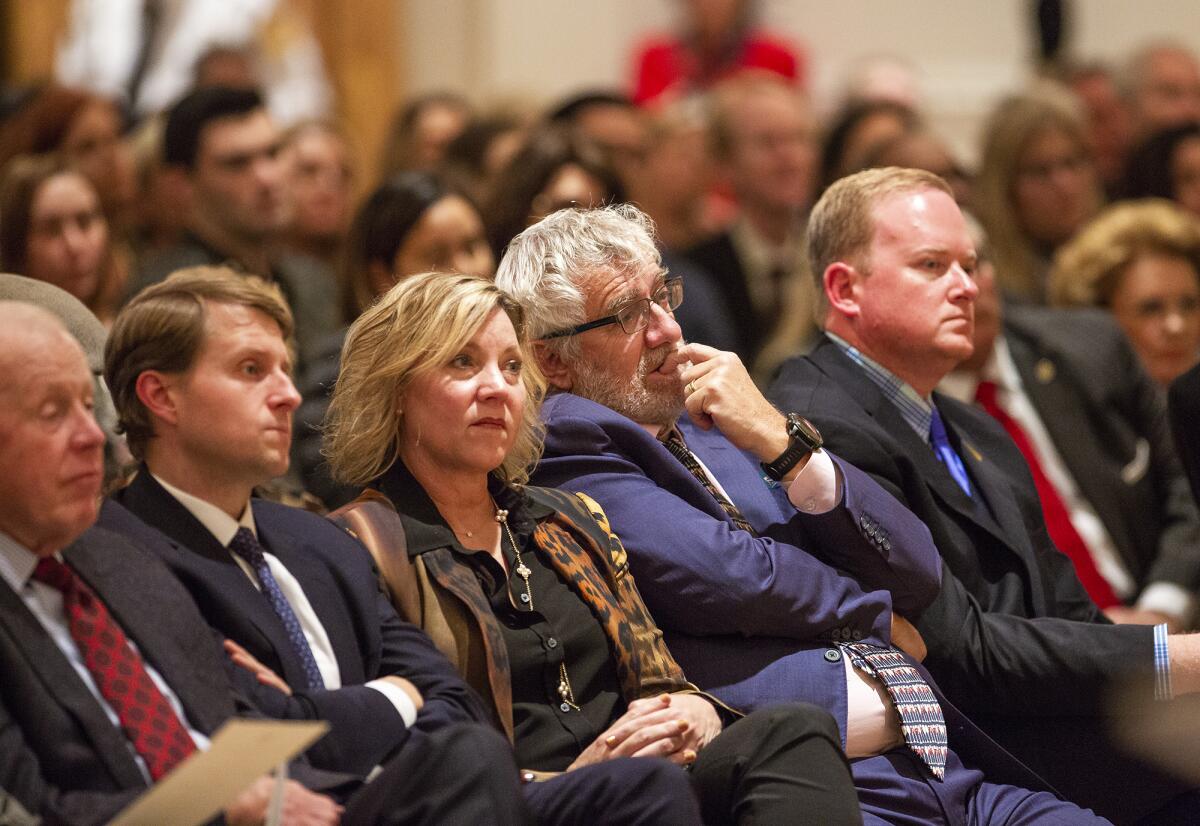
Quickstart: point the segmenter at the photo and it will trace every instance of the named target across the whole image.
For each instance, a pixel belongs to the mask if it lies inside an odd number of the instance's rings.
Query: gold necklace
[[[523,579],[525,592],[521,595],[529,610],[533,611],[534,605],[530,581],[531,569],[524,564],[519,546],[516,542],[507,521],[508,510],[497,507],[495,513],[495,519],[502,527],[514,552],[516,564],[514,572]],[[557,691],[564,704],[579,712],[580,708],[576,703],[569,677],[565,664],[566,656],[565,646],[562,650],[562,659],[559,665],[559,680]]]

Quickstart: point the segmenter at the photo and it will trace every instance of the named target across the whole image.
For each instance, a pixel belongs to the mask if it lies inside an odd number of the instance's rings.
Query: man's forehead
[[[241,149],[248,145],[253,145],[261,142],[272,143],[278,139],[279,132],[266,110],[261,108],[242,113],[219,118],[209,122],[201,129],[199,146],[202,154],[222,153]]]
[[[244,345],[248,339],[267,344],[278,344],[282,347],[287,347],[281,329],[276,321],[261,309],[234,302],[204,300],[204,336],[200,349],[201,353],[213,352],[219,355],[231,352]]]
[[[622,269],[612,268],[596,272],[586,280],[583,289],[587,304],[604,306],[623,299],[642,297],[661,279],[661,268],[651,263],[647,262],[633,267]]]
[[[961,246],[964,241],[974,248],[963,214],[951,196],[938,188],[927,187],[892,193],[879,200],[872,209],[874,240],[909,240],[915,244],[937,241],[949,246]]]

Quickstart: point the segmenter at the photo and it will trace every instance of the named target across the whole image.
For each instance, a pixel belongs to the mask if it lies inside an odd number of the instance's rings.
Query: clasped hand
[[[662,757],[680,765],[688,765],[694,762],[700,750],[721,732],[722,724],[712,704],[699,695],[678,693],[636,700],[629,704],[628,710],[585,749],[568,769],[573,769],[618,757]]]

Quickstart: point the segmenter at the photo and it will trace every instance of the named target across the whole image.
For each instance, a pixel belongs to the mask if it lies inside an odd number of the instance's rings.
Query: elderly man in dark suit
[[[813,211],[808,239],[810,263],[822,280],[825,335],[810,355],[786,363],[769,393],[777,404],[812,418],[832,448],[870,474],[927,524],[945,561],[941,592],[916,622],[929,648],[928,665],[949,695],[998,740],[1069,796],[1123,822],[1132,822],[1169,803],[1184,790],[1179,783],[1121,756],[1107,741],[1104,692],[1123,677],[1148,683],[1134,714],[1159,698],[1200,688],[1196,636],[1168,636],[1166,626],[1112,626],[1084,591],[1069,560],[1050,541],[1025,460],[1001,427],[986,414],[933,392],[941,378],[972,352],[976,248],[946,183],[930,173],[890,168],[857,173],[831,186]],[[1195,799],[1171,804],[1194,806]]]
[[[236,713],[254,713],[230,685],[222,652],[185,591],[153,555],[104,529],[93,528],[101,485],[103,436],[92,415],[92,382],[82,351],[53,315],[27,304],[0,301],[0,507],[0,719],[0,785],[25,809],[52,823],[97,824],[108,822],[117,812],[195,752],[205,749],[218,727]],[[482,727],[463,725],[428,739],[429,746],[384,766],[376,784],[359,793],[360,782],[352,775],[322,773],[298,764],[293,776],[344,797],[345,810],[333,799],[288,782],[284,818],[317,824],[347,823],[446,822],[442,817],[497,815],[510,824],[529,822],[516,787],[515,770],[503,741]],[[228,823],[259,823],[265,817],[273,781],[260,779],[224,811]],[[479,772],[468,759],[482,753],[499,763]],[[427,789],[446,786],[447,799],[439,806]]]
[[[946,701],[918,664],[923,646],[899,612],[918,614],[936,594],[940,561],[921,523],[857,469],[820,449],[820,436],[805,421],[785,417],[766,402],[735,355],[700,345],[683,346],[672,312],[682,298],[678,284],[665,280],[647,219],[634,207],[564,211],[549,216],[514,239],[500,265],[496,282],[524,305],[542,368],[554,390],[543,407],[547,444],[533,480],[588,494],[603,504],[627,552],[638,586],[674,654],[698,685],[748,710],[794,700],[818,703],[834,714],[842,734],[866,822],[1097,822],[1097,817],[1049,794],[1039,779],[995,745]]]
[[[1167,623],[1172,631],[1191,627],[1200,578],[1200,518],[1169,433],[1162,395],[1109,313],[1095,310],[1070,310],[1003,304],[990,262],[981,257],[975,279],[980,291],[975,304],[974,353],[939,384],[940,391],[962,401],[977,403],[1003,426],[1028,462],[1043,509],[1050,538],[1069,557],[1090,597],[1114,622]]]

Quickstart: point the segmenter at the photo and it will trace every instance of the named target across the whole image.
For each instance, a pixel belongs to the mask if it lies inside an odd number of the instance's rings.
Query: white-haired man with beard
[[[866,822],[979,823],[1093,823],[1105,821],[1055,797],[1038,777],[1002,751],[941,696],[920,664],[924,644],[904,618],[928,606],[938,591],[941,561],[923,524],[864,474],[822,450],[820,434],[802,418],[782,415],[764,399],[735,355],[682,341],[671,311],[682,301],[682,286],[662,270],[649,219],[632,206],[556,212],[513,239],[499,268],[496,282],[524,305],[538,358],[553,390],[544,406],[547,448],[532,481],[586,493],[602,503],[626,549],[641,591],[676,657],[698,684],[745,710],[796,700],[822,705],[838,719]]]

